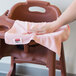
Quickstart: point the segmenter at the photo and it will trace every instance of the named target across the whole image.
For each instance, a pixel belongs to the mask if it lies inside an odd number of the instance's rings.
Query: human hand
[[[29,31],[37,34],[42,34],[54,32],[57,28],[56,21],[51,22],[45,23],[45,21],[42,25],[42,23],[37,23],[37,25],[36,25]]]

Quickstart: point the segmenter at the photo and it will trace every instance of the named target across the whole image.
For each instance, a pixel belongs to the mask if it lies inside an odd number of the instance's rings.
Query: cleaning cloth
[[[65,25],[61,27],[57,30],[51,33],[47,33],[40,35],[35,34],[37,33],[29,33],[27,32],[35,26],[38,25],[39,28],[41,25],[46,25],[47,27],[48,23],[49,22],[42,22],[40,26],[39,23],[30,22],[24,21],[22,21],[16,20],[13,25],[12,28],[5,33],[5,43],[8,44],[14,45],[27,44],[32,40],[33,40],[37,43],[38,43],[47,48],[54,52],[60,56],[61,52],[61,43],[68,39],[70,32],[70,30],[69,25]]]

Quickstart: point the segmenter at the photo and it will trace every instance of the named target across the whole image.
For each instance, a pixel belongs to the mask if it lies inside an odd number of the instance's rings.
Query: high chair
[[[0,38],[1,42],[1,51],[0,51],[2,55],[2,56],[6,56],[9,52],[9,54],[11,57],[11,67],[9,73],[8,72],[7,76],[15,76],[16,68],[16,63],[32,63],[36,64],[45,65],[47,68],[48,66],[49,72],[49,76],[55,76],[55,71],[56,69],[61,70],[61,76],[66,76],[66,71],[65,62],[64,51],[63,44],[62,42],[61,51],[61,56],[59,60],[60,61],[56,60],[56,54],[52,51],[39,44],[32,40],[29,44],[16,46],[12,45],[8,45],[4,43],[3,37],[0,37],[1,39]],[[8,14],[8,17],[14,20],[28,21],[33,22],[51,22],[55,20],[59,17],[61,13],[59,9],[55,6],[50,4],[50,3],[43,1],[28,1],[26,2],[18,3],[14,5]],[[30,6],[31,7],[35,7],[33,6],[41,7],[45,9],[47,11],[43,13],[42,12],[36,11],[33,12],[29,11]],[[3,30],[5,30],[8,28],[5,26]],[[6,51],[3,51],[4,50]]]

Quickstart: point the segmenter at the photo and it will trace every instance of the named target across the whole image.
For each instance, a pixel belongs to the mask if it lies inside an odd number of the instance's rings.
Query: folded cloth
[[[26,22],[17,20],[14,22],[14,24],[10,30],[8,30],[5,34],[5,43],[8,44],[14,45],[27,44],[32,40],[33,40],[37,43],[38,43],[47,48],[56,53],[60,56],[61,50],[61,43],[66,40],[68,39],[70,32],[70,30],[69,25],[65,25],[61,27],[57,30],[55,32],[43,34],[42,35],[38,35],[35,33],[29,33],[27,32],[35,26],[38,25],[38,27],[43,26],[41,25],[46,25],[46,27],[49,22],[42,22],[39,26],[39,23],[30,22]]]

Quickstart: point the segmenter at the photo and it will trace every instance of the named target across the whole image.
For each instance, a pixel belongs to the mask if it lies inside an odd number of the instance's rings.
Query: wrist
[[[53,24],[54,30],[58,29],[60,26],[59,22],[56,20],[57,21],[53,21]]]
[[[53,31],[57,30],[61,25],[58,21],[59,20],[56,20],[52,22],[49,24],[49,29]]]
[[[58,19],[53,22],[55,28],[57,29],[63,25],[61,20],[59,19],[61,18],[56,18]]]

